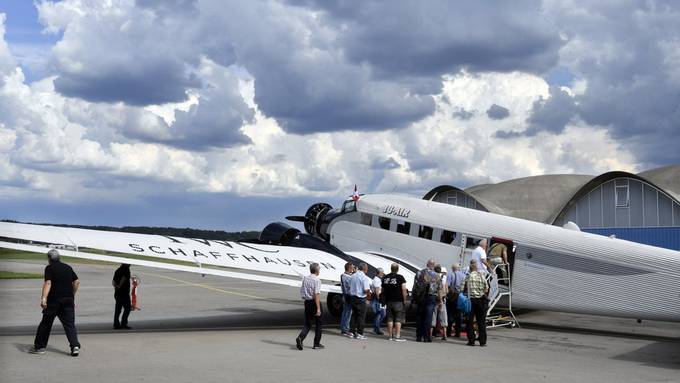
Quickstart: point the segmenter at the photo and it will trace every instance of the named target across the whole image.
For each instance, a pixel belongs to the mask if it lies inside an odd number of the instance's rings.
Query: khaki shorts
[[[386,321],[389,322],[394,322],[405,323],[405,311],[403,302],[387,302]]]

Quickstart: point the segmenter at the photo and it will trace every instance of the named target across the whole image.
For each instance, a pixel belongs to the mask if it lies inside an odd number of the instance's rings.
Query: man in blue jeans
[[[352,313],[351,294],[350,295],[351,288],[350,283],[352,274],[355,270],[355,266],[350,262],[345,264],[345,271],[340,278],[341,282],[341,286],[343,298],[343,308],[342,312],[340,325],[342,334],[351,337],[354,335],[349,332],[350,325],[350,321]]]
[[[371,284],[372,296],[371,303],[372,309],[374,313],[373,330],[374,334],[379,335],[384,335],[380,327],[383,320],[385,316],[385,306],[382,302],[381,298],[382,288],[382,279],[384,276],[384,272],[382,268],[378,268],[376,276],[373,279]]]

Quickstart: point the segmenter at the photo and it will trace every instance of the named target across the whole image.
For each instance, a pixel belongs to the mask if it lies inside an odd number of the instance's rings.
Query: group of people
[[[385,275],[384,270],[377,268],[375,277],[371,280],[366,274],[368,270],[368,264],[361,262],[357,268],[351,263],[345,264],[345,271],[341,276],[341,286],[344,303],[341,318],[341,331],[343,335],[356,339],[365,339],[364,330],[367,302],[369,302],[374,313],[373,326],[373,333],[377,335],[384,335],[381,326],[383,319],[387,318],[387,338],[398,342],[403,341],[401,337],[401,326],[405,320],[405,303],[408,295],[405,278],[398,273],[399,267],[398,263],[393,263],[389,274]]]
[[[29,351],[35,354],[45,354],[54,319],[58,317],[62,324],[70,346],[71,356],[78,357],[81,345],[78,340],[77,330],[75,324],[75,295],[80,285],[79,278],[70,266],[61,261],[59,252],[55,249],[50,249],[47,254],[48,263],[44,271],[44,280],[40,303],[43,316],[37,330],[33,346]],[[114,290],[115,308],[113,329],[131,329],[128,325],[128,317],[132,308],[130,296],[130,264],[123,264],[115,271],[112,283]]]
[[[487,242],[482,239],[473,251],[467,272],[463,272],[459,264],[452,265],[450,271],[443,272],[442,267],[430,258],[425,268],[417,272],[411,291],[411,303],[416,305],[416,342],[431,342],[436,333],[444,341],[449,337],[461,338],[464,323],[468,346],[475,346],[477,341],[482,348],[487,344],[486,315],[488,308],[489,281],[488,274],[492,268],[486,256]],[[401,329],[405,322],[406,304],[408,300],[408,291],[405,278],[399,273],[399,264],[393,263],[389,274],[385,275],[383,270],[378,268],[373,279],[367,276],[368,265],[362,262],[356,266],[348,261],[340,278],[343,303],[340,325],[342,335],[359,340],[366,339],[364,328],[367,306],[370,305],[374,313],[373,334],[385,335],[381,328],[382,321],[386,318],[387,339],[399,342],[406,341],[401,336]],[[301,293],[305,303],[305,325],[296,340],[297,349],[302,350],[305,337],[314,324],[315,328],[314,348],[325,348],[320,343],[322,331],[321,318],[319,264],[311,264],[310,269],[311,274],[303,279]],[[470,309],[467,313],[459,302],[461,293],[470,303]],[[503,262],[507,262],[503,253]]]

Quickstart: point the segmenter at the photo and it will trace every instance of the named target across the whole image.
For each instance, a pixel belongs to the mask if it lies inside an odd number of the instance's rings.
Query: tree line
[[[215,240],[236,241],[241,240],[258,239],[260,231],[247,231],[229,232],[221,230],[207,230],[187,228],[159,227],[137,226],[125,226],[121,227],[103,226],[71,225],[67,224],[30,223],[32,224],[85,229],[104,231],[113,231],[142,234],[158,235]],[[23,223],[13,220],[1,220],[2,222]]]

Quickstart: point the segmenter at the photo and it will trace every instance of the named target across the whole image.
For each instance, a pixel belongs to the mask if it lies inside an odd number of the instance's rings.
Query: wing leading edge
[[[338,257],[322,251],[311,249],[222,241],[92,230],[16,223],[0,222],[0,247],[4,248],[45,253],[48,247],[58,247],[63,255],[77,258],[131,264],[142,266],[243,279],[290,286],[300,286],[301,277],[309,273],[309,264],[316,262],[321,265],[320,278],[322,282],[322,290],[328,292],[340,292],[340,288],[336,285],[343,270],[345,261]]]

